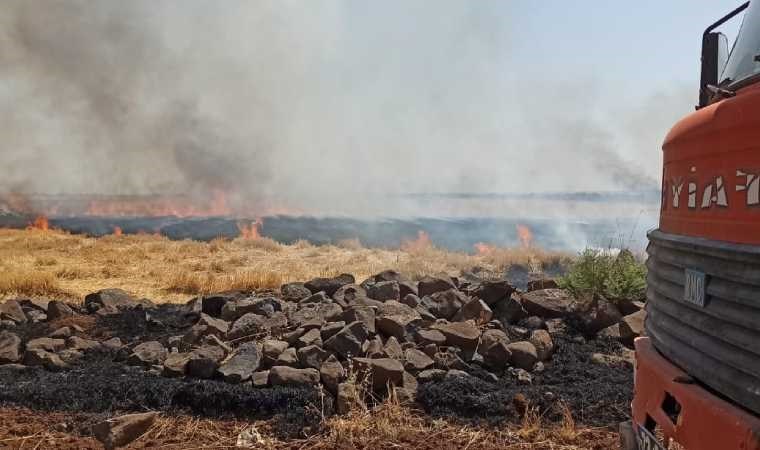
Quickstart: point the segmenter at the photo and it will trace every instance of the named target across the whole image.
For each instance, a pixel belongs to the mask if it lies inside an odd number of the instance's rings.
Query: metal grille
[[[649,233],[647,289],[647,313],[646,330],[658,351],[702,383],[735,402],[760,414],[760,247],[724,243],[704,239],[668,234],[656,230]],[[696,270],[706,274],[705,300],[704,307],[684,300],[685,270]]]

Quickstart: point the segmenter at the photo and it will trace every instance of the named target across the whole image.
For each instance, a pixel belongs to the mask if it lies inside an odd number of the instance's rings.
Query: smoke
[[[659,100],[631,106],[622,114],[584,79],[552,84],[522,79],[519,62],[512,59],[509,8],[497,1],[304,2],[300,1],[162,1],[6,0],[0,10],[0,152],[4,168],[0,189],[20,192],[134,194],[177,193],[205,196],[218,189],[230,193],[239,204],[275,201],[314,210],[333,208],[357,213],[402,207],[389,199],[385,205],[368,205],[368,197],[414,192],[508,192],[658,188],[659,145],[668,125],[691,105],[690,90],[664,95],[670,100],[664,108]]]

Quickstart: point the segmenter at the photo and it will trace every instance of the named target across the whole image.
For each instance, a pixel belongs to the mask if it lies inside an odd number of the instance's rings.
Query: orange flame
[[[491,245],[481,242],[476,242],[473,247],[476,251],[477,254],[481,256],[487,255],[491,253],[495,250],[495,247]]]
[[[113,235],[116,236],[122,236],[123,232],[120,226],[114,226],[113,229]]]
[[[49,224],[47,217],[43,216],[37,216],[34,221],[27,226],[27,230],[32,230],[36,229],[39,230],[46,231],[50,229]]]
[[[248,224],[240,222],[237,225],[240,232],[240,236],[244,239],[249,240],[256,240],[261,238],[261,235],[258,229],[263,226],[263,219],[258,218],[254,221]]]
[[[530,228],[525,225],[517,224],[516,229],[519,240],[522,247],[527,248],[531,247],[533,239],[533,234],[530,229]]]
[[[424,230],[419,230],[417,238],[413,240],[407,240],[401,243],[401,249],[407,252],[418,252],[432,247],[432,243],[428,234]]]

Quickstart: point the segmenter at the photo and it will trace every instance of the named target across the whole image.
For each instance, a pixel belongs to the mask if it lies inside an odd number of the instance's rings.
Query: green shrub
[[[646,285],[646,266],[635,258],[629,250],[624,249],[616,255],[609,251],[593,249],[589,249],[583,251],[571,265],[567,274],[559,279],[560,287],[570,290],[575,296],[600,295],[613,301],[617,299],[638,300],[644,298]]]

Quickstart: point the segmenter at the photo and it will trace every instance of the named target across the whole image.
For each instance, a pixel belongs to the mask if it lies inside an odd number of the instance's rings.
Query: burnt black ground
[[[333,411],[332,396],[322,395],[318,389],[283,387],[255,389],[249,384],[232,384],[208,380],[165,378],[151,374],[139,368],[131,368],[104,358],[100,359],[90,358],[90,360],[67,371],[53,372],[37,368],[16,369],[0,366],[0,406],[16,405],[44,411],[65,411],[75,413],[94,413],[108,415],[118,412],[137,412],[151,410],[188,413],[206,417],[260,419],[274,418],[277,431],[286,436],[298,435],[304,427],[317,427],[323,414],[328,415]]]
[[[501,377],[498,383],[491,383],[475,377],[461,378],[447,378],[440,381],[421,384],[418,389],[418,401],[428,413],[441,416],[485,419],[490,422],[516,418],[512,400],[516,394],[521,393],[544,414],[544,419],[557,421],[562,416],[558,406],[562,401],[569,406],[576,421],[591,426],[609,426],[625,420],[630,409],[633,388],[632,369],[625,365],[601,365],[590,361],[593,353],[620,355],[624,348],[614,341],[600,339],[583,343],[574,342],[571,335],[553,335],[557,350],[543,372],[533,374],[533,385],[521,385],[508,376]]]

